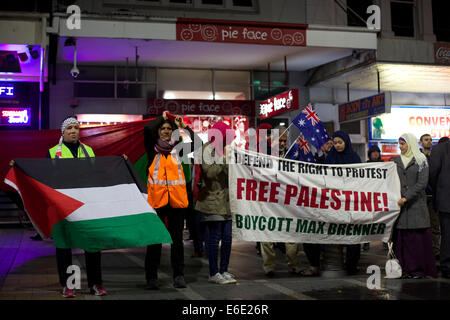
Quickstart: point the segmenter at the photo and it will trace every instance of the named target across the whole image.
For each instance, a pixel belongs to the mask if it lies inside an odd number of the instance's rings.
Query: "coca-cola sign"
[[[436,42],[435,45],[435,63],[439,64],[450,65],[450,43],[444,42]]]

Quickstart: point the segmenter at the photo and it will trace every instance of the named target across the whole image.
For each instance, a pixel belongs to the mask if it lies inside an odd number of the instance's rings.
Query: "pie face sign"
[[[260,119],[262,120],[268,118],[291,111],[295,110],[299,108],[298,97],[298,89],[292,89],[279,94],[279,95],[270,98],[260,103]]]

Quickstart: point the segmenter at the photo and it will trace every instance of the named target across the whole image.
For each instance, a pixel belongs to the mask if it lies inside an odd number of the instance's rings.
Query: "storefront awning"
[[[409,64],[378,62],[374,62],[369,65],[346,72],[341,72],[337,75],[313,83],[313,85],[321,87],[339,88],[346,89],[348,82],[350,89],[361,90],[378,90],[378,77],[377,73],[379,73],[380,87],[380,91],[414,92],[431,93],[450,93],[450,66]]]

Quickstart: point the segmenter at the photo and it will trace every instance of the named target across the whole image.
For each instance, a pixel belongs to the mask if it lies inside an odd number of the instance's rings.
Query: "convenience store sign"
[[[400,136],[404,133],[413,133],[419,139],[422,134],[430,134],[433,140],[438,140],[445,136],[450,137],[450,107],[408,106],[392,106],[391,113],[377,116],[370,119],[369,134],[371,140],[386,140],[397,141]]]

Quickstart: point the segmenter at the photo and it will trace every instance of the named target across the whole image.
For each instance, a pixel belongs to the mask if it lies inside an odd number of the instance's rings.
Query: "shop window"
[[[369,15],[367,13],[367,8],[374,3],[373,2],[372,0],[347,0],[347,22],[348,26],[359,26],[366,27],[366,21]],[[358,16],[362,18],[362,20],[358,17]]]
[[[233,6],[248,7],[252,7],[253,5],[253,1],[251,0],[233,0]]]
[[[223,4],[223,0],[203,0],[201,1],[203,5],[218,5],[222,6]]]
[[[361,123],[359,120],[357,121],[348,122],[340,124],[340,130],[344,131],[349,134],[361,134]]]
[[[449,4],[444,1],[438,0],[440,1],[434,0],[432,1],[432,5],[433,27],[435,36],[437,41],[450,42],[450,19],[448,19],[448,14],[447,5]]]
[[[106,98],[114,98],[114,83],[92,83],[74,82],[74,96],[77,97],[90,97],[88,98],[94,97],[99,98],[97,97]]]
[[[114,67],[110,66],[78,66],[79,71],[80,69],[80,73],[76,80],[84,80],[107,81],[114,81]]]
[[[265,71],[255,71],[253,75],[254,99],[257,100],[265,100],[271,97],[288,90],[288,88],[285,83],[286,76],[284,72],[270,72],[270,87],[269,82],[268,73]]]
[[[403,37],[414,37],[414,18],[415,0],[404,0],[402,1],[391,1],[391,18],[392,30],[396,36]]]
[[[215,80],[215,84],[216,100],[250,100],[250,71],[224,71],[214,71]]]

